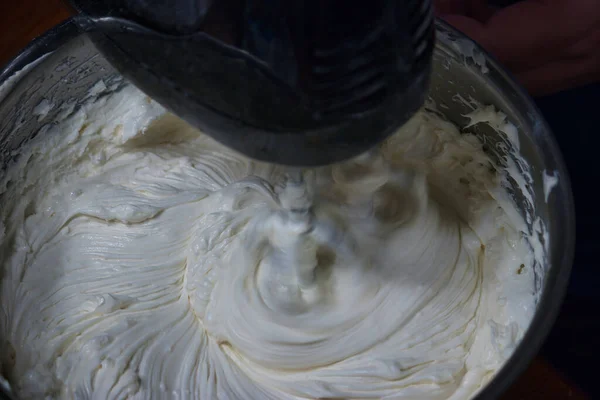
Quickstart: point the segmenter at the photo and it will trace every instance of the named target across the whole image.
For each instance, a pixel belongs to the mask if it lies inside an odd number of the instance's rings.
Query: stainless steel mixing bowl
[[[527,186],[534,204],[530,204],[516,184],[511,190],[523,214],[535,214],[547,228],[549,238],[547,260],[535,266],[536,288],[540,295],[535,315],[530,327],[513,355],[487,386],[478,394],[477,399],[493,399],[498,397],[528,365],[540,347],[552,325],[559,309],[569,277],[574,246],[574,210],[569,180],[561,155],[546,123],[529,97],[499,65],[481,49],[447,24],[437,21],[438,40],[435,52],[431,96],[449,120],[464,128],[470,120],[462,115],[472,110],[462,101],[457,101],[457,94],[468,100],[470,96],[484,104],[491,104],[502,110],[518,129],[520,152],[530,165],[532,180]],[[18,156],[18,149],[36,134],[45,134],[48,125],[62,112],[75,109],[91,88],[102,79],[107,86],[122,79],[95,48],[87,37],[78,30],[73,22],[69,21],[55,28],[33,42],[0,72],[0,159],[4,171],[8,162]],[[487,150],[502,163],[511,155],[503,154],[508,142],[494,131],[477,126],[470,128],[485,141]],[[559,177],[558,183],[545,200],[543,174],[547,171]],[[45,116],[39,105],[48,100],[54,107]],[[0,388],[0,399],[10,398],[8,393]]]

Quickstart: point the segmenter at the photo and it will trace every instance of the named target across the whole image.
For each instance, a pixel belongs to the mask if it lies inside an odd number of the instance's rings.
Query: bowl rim
[[[0,86],[15,74],[49,54],[58,49],[72,39],[78,36],[82,33],[75,22],[74,18],[69,18],[35,38],[30,42],[13,58],[6,63],[0,70]],[[0,101],[4,100],[0,96]]]
[[[483,76],[493,71],[502,78],[502,89],[512,91],[515,97],[510,102],[518,101],[527,107],[536,123],[531,139],[539,149],[544,149],[543,158],[544,163],[553,167],[560,177],[557,189],[563,194],[564,209],[558,215],[558,225],[562,228],[561,235],[563,250],[559,261],[549,269],[544,277],[543,290],[532,320],[523,337],[509,358],[495,374],[491,380],[474,396],[473,400],[497,399],[509,388],[531,363],[546,339],[557,318],[566,293],[574,257],[575,245],[575,208],[569,175],[562,155],[553,133],[543,115],[528,92],[518,83],[516,77],[501,65],[498,60],[475,41],[440,18],[436,18],[436,28],[470,42],[475,52],[484,55],[487,73],[479,71]]]
[[[550,128],[532,98],[517,82],[514,76],[502,67],[495,58],[474,41],[441,19],[436,18],[436,29],[447,32],[464,40],[470,40],[475,50],[485,56],[487,69],[496,71],[503,79],[504,88],[514,91],[517,99],[530,109],[539,123],[538,129],[543,133],[532,138],[537,147],[545,149],[544,162],[551,164],[560,176],[558,188],[564,196],[564,210],[558,217],[561,228],[563,249],[562,256],[557,264],[551,267],[544,278],[544,288],[533,318],[524,336],[510,357],[493,377],[472,399],[477,400],[497,399],[510,387],[529,365],[541,347],[556,320],[565,295],[573,262],[575,245],[575,209],[569,176],[561,153]],[[58,49],[68,42],[85,33],[78,26],[75,15],[52,28],[33,40],[0,70],[0,87],[11,77],[31,64]],[[8,395],[0,387],[0,400],[9,399]],[[0,104],[4,100],[0,95]],[[6,96],[11,93],[8,89]]]

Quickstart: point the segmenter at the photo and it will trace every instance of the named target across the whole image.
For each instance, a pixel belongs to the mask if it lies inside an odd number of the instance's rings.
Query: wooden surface
[[[69,9],[59,0],[0,0],[0,43],[0,66],[4,64],[13,57],[30,41],[69,16]],[[585,400],[590,398],[584,394],[568,381],[556,370],[542,358],[538,356],[524,374],[502,398],[502,400],[550,400],[554,399]]]

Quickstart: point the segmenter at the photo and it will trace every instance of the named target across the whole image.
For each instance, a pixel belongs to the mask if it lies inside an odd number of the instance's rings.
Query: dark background
[[[575,262],[568,293],[558,319],[540,354],[513,387],[503,396],[502,400],[600,399],[600,386],[597,382],[600,369],[598,362],[600,355],[600,269],[597,265],[600,252],[600,204],[596,197],[596,184],[600,184],[600,168],[598,162],[600,151],[600,82],[591,85],[535,99],[554,132],[565,158],[572,182],[577,214],[577,233]],[[32,39],[68,17],[69,13],[60,0],[0,0],[0,68]]]
[[[593,398],[600,399],[599,371],[598,358],[600,354],[600,271],[598,263],[600,252],[600,203],[596,197],[597,189],[593,186],[600,181],[600,169],[597,163],[600,149],[600,82],[537,99],[535,100],[553,130],[566,162],[572,183],[576,213],[576,252],[568,292],[558,318],[542,350],[541,354]]]

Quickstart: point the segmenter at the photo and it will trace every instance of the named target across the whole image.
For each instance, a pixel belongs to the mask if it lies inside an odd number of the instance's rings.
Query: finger
[[[436,15],[451,14],[466,15],[467,10],[466,6],[467,2],[464,0],[436,0],[434,3],[434,10],[436,13]]]
[[[468,0],[468,11],[467,16],[468,16],[480,22],[484,23],[488,21],[494,14],[497,10],[497,8],[489,4],[487,0]]]
[[[550,62],[559,57],[563,57],[565,50],[579,41],[590,31],[590,27],[597,26],[600,19],[600,10],[597,6],[597,0],[579,0],[575,1],[561,0],[525,0],[497,11],[486,23],[480,26],[473,23],[476,19],[472,18],[467,19],[463,16],[442,16],[447,20],[461,30],[472,37],[493,54],[504,64],[516,71],[532,69]]]
[[[469,17],[481,22],[486,22],[493,14],[496,9],[488,4],[487,0],[436,0],[434,4],[434,10],[437,16],[453,14]]]
[[[600,53],[585,59],[574,60],[570,59],[555,61],[541,67],[526,71],[516,73],[517,80],[534,96],[540,96],[555,93],[566,89],[585,85],[591,83],[600,81]]]
[[[442,15],[441,18],[460,31],[472,39],[497,58],[502,64],[513,72],[534,70],[559,59],[588,57],[590,53],[598,51],[596,36],[587,36],[580,42],[576,42],[575,46],[554,47],[552,51],[545,49],[540,50],[537,46],[532,46],[529,52],[521,52],[513,54],[503,50],[511,47],[511,42],[506,38],[490,36],[486,25],[472,18],[461,15]]]
[[[584,36],[573,45],[566,49],[565,53],[565,57],[572,58],[578,58],[587,57],[600,52],[600,26],[595,26],[588,32]]]

